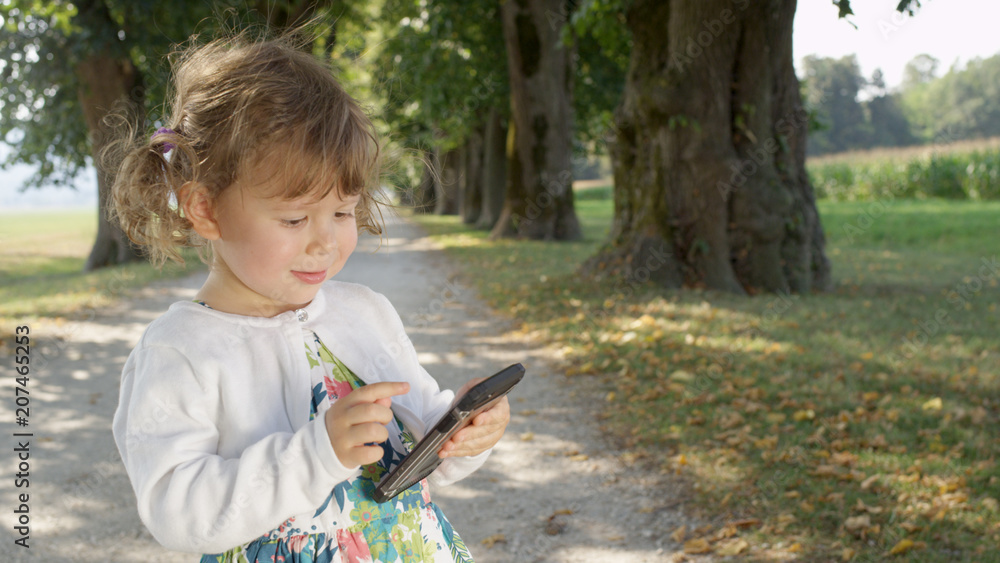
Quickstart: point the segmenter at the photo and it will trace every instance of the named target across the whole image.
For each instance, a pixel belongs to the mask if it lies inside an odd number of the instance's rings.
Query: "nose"
[[[328,254],[337,248],[337,240],[335,227],[332,221],[320,221],[318,220],[313,223],[314,227],[311,232],[312,236],[307,250],[309,254]]]

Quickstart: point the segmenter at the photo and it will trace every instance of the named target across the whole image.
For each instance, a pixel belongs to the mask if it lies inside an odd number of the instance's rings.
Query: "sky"
[[[799,0],[794,23],[793,46],[796,68],[801,72],[801,61],[807,54],[837,58],[856,53],[863,76],[869,77],[876,68],[882,69],[887,86],[891,89],[900,86],[905,64],[919,54],[926,53],[940,60],[939,73],[945,72],[953,63],[963,65],[974,57],[987,57],[1000,52],[1000,32],[996,30],[1000,17],[1000,0],[922,0],[922,6],[913,17],[895,12],[896,0],[855,0],[851,3],[856,15],[848,18],[857,28],[846,21],[837,18],[837,9],[830,0]],[[77,190],[51,188],[18,192],[25,178],[34,173],[30,167],[22,166],[0,171],[0,213],[40,207],[97,207],[96,180],[93,171],[78,180]]]
[[[905,64],[919,54],[927,53],[940,61],[939,74],[944,74],[956,61],[963,65],[974,57],[986,58],[1000,52],[1000,32],[996,29],[1000,18],[1000,3],[996,0],[924,0],[913,17],[894,11],[898,0],[852,0],[854,15],[847,18],[856,25],[857,30],[847,21],[837,18],[838,10],[831,0],[799,0],[794,22],[793,41],[793,56],[800,75],[802,58],[810,54],[836,58],[855,53],[864,76],[870,78],[875,68],[881,68],[887,86],[891,89],[901,85]]]

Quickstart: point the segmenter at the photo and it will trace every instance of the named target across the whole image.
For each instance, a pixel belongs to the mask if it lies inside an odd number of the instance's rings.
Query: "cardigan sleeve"
[[[210,382],[200,381],[188,357],[171,347],[141,344],[128,359],[123,375],[120,402],[113,421],[114,436],[136,495],[140,518],[159,542],[167,548],[188,552],[219,553],[257,538],[292,516],[316,509],[338,483],[351,477],[357,468],[345,468],[334,454],[322,416],[313,420],[294,432],[275,432],[250,445],[237,458],[226,459],[217,454],[219,433],[217,392]],[[254,416],[251,407],[241,415]]]

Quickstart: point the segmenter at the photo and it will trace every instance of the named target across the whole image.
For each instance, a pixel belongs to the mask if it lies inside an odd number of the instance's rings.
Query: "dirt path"
[[[623,465],[619,452],[601,436],[595,416],[604,393],[593,379],[568,379],[554,371],[555,352],[508,333],[510,325],[497,319],[462,281],[451,263],[416,227],[400,221],[388,224],[389,239],[375,254],[376,240],[364,240],[338,279],[359,282],[387,295],[398,309],[426,368],[446,387],[457,388],[468,377],[487,375],[515,361],[526,365],[528,375],[512,396],[512,424],[485,467],[466,480],[433,493],[480,563],[548,561],[555,562],[635,562],[670,561],[679,547],[670,540],[670,532],[686,522],[676,492],[660,478]],[[150,288],[117,307],[95,313],[90,320],[34,327],[31,430],[30,551],[15,546],[10,507],[15,495],[13,479],[0,480],[5,515],[0,532],[0,560],[12,562],[173,562],[198,560],[195,556],[163,551],[136,517],[134,498],[109,430],[117,399],[121,366],[146,325],[176,300],[191,298],[205,275],[201,273],[164,287]],[[12,381],[3,380],[3,395],[11,397]],[[4,457],[5,473],[12,473],[12,455]],[[5,400],[5,424],[12,417]]]

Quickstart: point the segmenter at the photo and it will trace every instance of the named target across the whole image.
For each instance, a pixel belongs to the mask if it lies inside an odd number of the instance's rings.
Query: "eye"
[[[339,219],[342,218],[349,218],[354,217],[354,214],[350,212],[335,212],[335,217]]]
[[[305,221],[305,217],[294,219],[282,219],[281,222],[284,226],[293,227],[297,226],[301,224]]]

